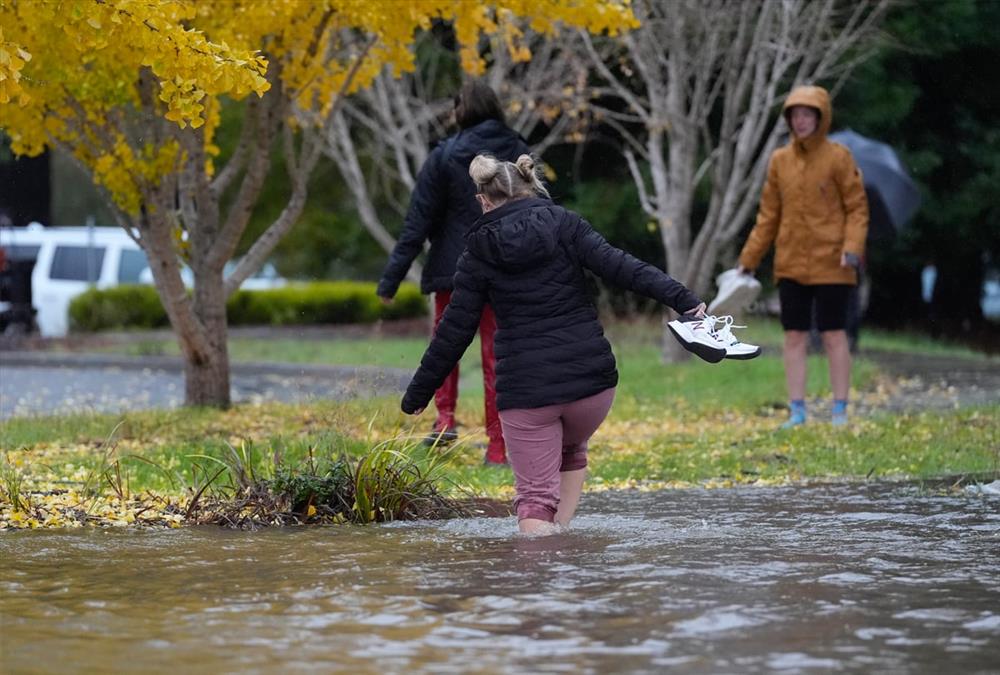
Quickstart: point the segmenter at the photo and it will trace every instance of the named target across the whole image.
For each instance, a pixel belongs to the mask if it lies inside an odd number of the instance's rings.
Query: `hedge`
[[[293,284],[280,288],[265,290],[239,290],[226,302],[229,325],[291,325],[369,323],[381,319],[397,319],[424,316],[428,308],[427,300],[413,284],[402,284],[392,305],[384,305],[375,293],[376,284],[368,282],[338,281]],[[69,308],[70,327],[72,331],[85,332],[119,329],[148,329],[168,326],[168,319],[155,289],[147,285],[123,285],[106,289],[91,289],[73,299]]]
[[[102,290],[92,289],[86,291],[72,300],[69,307],[70,330],[83,332],[127,328],[148,329],[162,327],[168,325],[167,317],[154,287],[143,285],[123,285]]]

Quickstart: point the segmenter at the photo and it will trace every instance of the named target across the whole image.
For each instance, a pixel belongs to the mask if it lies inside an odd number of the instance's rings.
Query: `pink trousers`
[[[610,388],[595,395],[572,402],[535,408],[501,410],[499,414],[506,446],[508,459],[514,473],[516,493],[514,504],[519,520],[531,518],[552,522],[558,507],[560,494],[560,472],[579,470],[587,467],[587,446],[590,438],[607,416],[615,396],[615,388]]]

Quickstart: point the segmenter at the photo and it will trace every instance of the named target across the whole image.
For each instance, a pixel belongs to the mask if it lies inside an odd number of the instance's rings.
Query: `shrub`
[[[90,289],[73,299],[69,307],[70,330],[86,332],[130,328],[149,329],[167,326],[168,320],[155,289],[149,286],[135,285],[124,285],[105,289]]]
[[[369,323],[381,319],[398,319],[422,316],[427,312],[427,302],[415,286],[406,283],[401,287],[393,305],[385,306],[375,294],[375,284],[370,282],[337,281],[293,284],[280,288],[265,290],[239,290],[228,300],[227,311],[230,325],[291,325]],[[153,287],[141,286],[120,286],[103,290],[91,289],[74,299],[70,306],[70,324],[73,331],[95,331],[129,328],[154,328],[168,325],[166,314]]]

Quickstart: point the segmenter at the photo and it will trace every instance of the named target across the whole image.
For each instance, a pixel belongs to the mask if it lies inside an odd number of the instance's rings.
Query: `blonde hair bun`
[[[516,163],[517,169],[523,178],[528,181],[531,181],[534,175],[535,161],[529,154],[523,154],[518,157]]]
[[[470,164],[469,171],[469,175],[477,186],[481,186],[491,182],[497,175],[501,166],[501,162],[491,156],[484,154],[479,154],[473,158]]]

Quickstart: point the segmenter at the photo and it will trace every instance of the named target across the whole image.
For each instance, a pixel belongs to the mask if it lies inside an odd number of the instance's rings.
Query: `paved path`
[[[26,415],[61,414],[75,412],[115,412],[123,410],[180,406],[184,398],[184,384],[180,359],[166,357],[134,357],[36,352],[0,352],[0,419]],[[320,398],[338,400],[400,393],[404,390],[411,373],[400,369],[299,364],[240,363],[232,365],[232,396],[234,402],[286,401],[291,402]]]
[[[981,405],[1000,402],[1000,358],[982,359],[927,355],[896,352],[872,351],[862,353],[863,357],[876,362],[885,373],[894,377],[894,390],[886,407],[891,410],[936,409]]]

